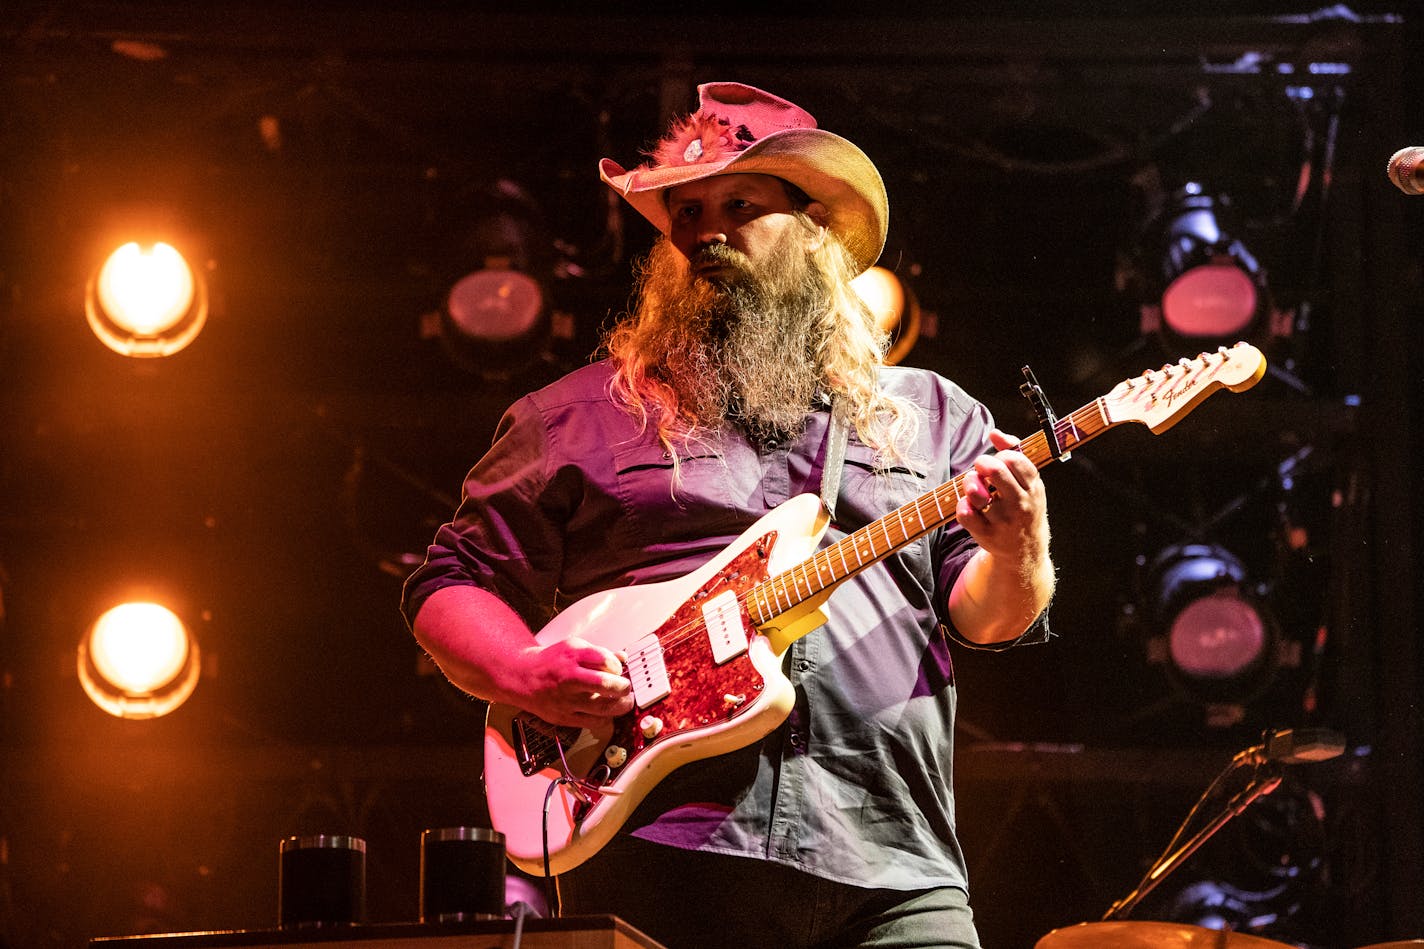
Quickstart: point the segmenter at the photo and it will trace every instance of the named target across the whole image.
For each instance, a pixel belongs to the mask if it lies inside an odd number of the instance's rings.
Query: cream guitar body
[[[529,873],[544,873],[547,838],[550,874],[575,866],[606,843],[655,784],[681,764],[741,748],[774,731],[790,712],[793,688],[781,670],[781,658],[792,641],[825,621],[818,608],[831,591],[758,623],[747,612],[745,592],[811,557],[828,524],[819,497],[802,494],[773,509],[704,567],[674,580],[610,590],[579,600],[557,616],[536,638],[544,644],[576,636],[628,656],[638,709],[603,730],[557,729],[507,706],[492,705],[488,711],[485,747],[485,782],[495,826],[505,837],[509,859]],[[567,774],[588,782],[589,788],[559,781]]]

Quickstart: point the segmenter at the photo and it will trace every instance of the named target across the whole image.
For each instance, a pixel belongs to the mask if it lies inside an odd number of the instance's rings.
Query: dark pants
[[[867,889],[834,882],[767,861],[675,849],[620,836],[589,862],[559,878],[564,915],[614,914],[671,949],[726,949],[730,947],[772,947],[776,949],[849,949],[856,946],[883,949],[976,949],[980,946],[965,892],[952,887],[905,891]]]

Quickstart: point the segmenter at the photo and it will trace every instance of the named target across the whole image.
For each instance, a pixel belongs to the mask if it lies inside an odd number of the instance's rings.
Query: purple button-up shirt
[[[843,883],[905,890],[945,885],[967,888],[962,852],[956,838],[952,770],[955,687],[949,644],[948,591],[976,546],[953,522],[906,546],[839,587],[826,605],[827,623],[791,646],[785,670],[796,690],[796,704],[786,723],[760,742],[736,752],[685,765],[659,784],[623,829],[664,844],[775,860]],[[452,522],[440,528],[423,565],[407,581],[402,609],[411,620],[431,593],[452,584],[476,584],[502,597],[536,630],[564,604],[605,589],[678,577],[707,562],[774,506],[800,493],[819,493],[830,412],[812,411],[802,434],[783,444],[759,445],[728,431],[685,453],[676,487],[671,459],[654,435],[608,398],[610,366],[600,361],[518,401],[505,413],[492,447],[465,479],[463,500]],[[920,424],[906,462],[878,469],[874,452],[850,434],[834,521],[822,544],[829,544],[957,475],[988,448],[989,412],[954,384],[929,371],[891,366],[881,370],[881,386],[915,405]],[[1040,641],[1049,635],[1043,617],[1020,641]]]

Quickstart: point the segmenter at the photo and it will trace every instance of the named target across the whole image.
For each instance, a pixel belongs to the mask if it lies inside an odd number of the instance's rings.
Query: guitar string
[[[957,502],[964,473],[877,520],[889,546],[877,552],[872,523],[837,541],[791,569],[762,581],[735,596],[739,606],[752,613],[747,601],[758,601],[760,609],[779,605],[785,597],[787,610],[881,559],[892,551],[940,525],[956,521],[956,514],[945,517],[942,501],[951,493]],[[1114,425],[1106,412],[1106,395],[1054,422],[1054,434],[1060,446],[1071,440],[1060,452],[1071,452]],[[699,615],[633,655],[644,655],[656,647],[666,656],[691,641],[698,641],[706,629],[706,618]],[[1190,366],[1189,372],[1173,372],[1175,365],[1143,373],[1141,377],[1152,388],[1196,375],[1211,365],[1208,353],[1202,353],[1195,366]],[[1036,432],[1021,443],[1020,450],[1038,468],[1052,461],[1045,432]],[[834,577],[834,556],[839,556],[844,575],[831,583],[822,580],[823,566]],[[557,736],[540,731],[542,755],[551,743],[563,751]],[[787,579],[794,580],[798,597],[800,585],[805,580],[807,595],[798,599],[787,594]],[[933,502],[938,518],[934,526],[926,526],[924,515],[928,509],[928,502]],[[921,528],[916,531],[906,531],[906,510],[913,512]],[[897,540],[890,536],[890,517],[900,521],[901,538]],[[1218,368],[1225,368],[1231,356],[1222,349]],[[846,558],[847,546],[854,554],[856,565],[853,570]],[[807,566],[815,566],[815,581],[820,588],[814,588]],[[862,536],[865,541],[869,560],[862,559]],[[1131,390],[1134,378],[1123,384]]]
[[[745,605],[747,600],[770,601],[773,595],[761,591],[781,587],[783,594],[775,597],[776,606],[786,599],[788,609],[832,584],[821,581],[821,574],[827,570],[835,577],[834,559],[838,555],[847,573],[831,582],[839,582],[935,527],[955,520],[955,515],[944,516],[941,501],[951,494],[957,503],[964,474],[957,477],[816,553],[799,565],[757,584],[737,597],[739,604]],[[1109,428],[1105,396],[1100,398],[1055,421],[1054,431],[1061,445],[1069,435],[1074,444],[1062,451],[1070,451]],[[1184,367],[1170,365],[1145,373],[1140,377],[1153,384],[1178,381],[1188,375],[1194,375],[1209,367],[1211,354],[1202,353],[1187,373],[1174,371]],[[1053,460],[1044,432],[1036,432],[1021,443],[1020,449],[1039,469]],[[665,649],[702,632],[706,623],[695,618],[691,622],[667,631],[667,638],[658,641]],[[792,583],[798,595],[804,580],[808,591],[806,597],[796,599],[784,594],[788,583]],[[940,516],[933,525],[926,525],[924,518],[931,501]],[[906,511],[913,513],[920,526],[915,532],[905,530]],[[894,539],[888,531],[891,518],[900,520],[902,535]],[[877,523],[888,545],[879,551],[873,536]],[[848,548],[855,553],[856,566],[852,569],[844,554]],[[811,583],[810,566],[815,566],[814,580],[822,585],[818,588]],[[862,538],[868,557],[862,558]]]
[[[956,477],[830,545],[791,569],[762,581],[736,595],[737,604],[750,614],[749,599],[768,605],[771,596],[762,590],[780,585],[785,595],[787,575],[795,575],[798,589],[802,579],[806,579],[807,596],[798,599],[787,597],[786,611],[832,585],[821,580],[822,564],[834,575],[833,553],[839,555],[846,573],[836,584],[938,526],[957,520],[956,512],[945,517],[940,494],[952,493],[957,504],[964,477],[962,472]],[[1070,452],[1115,425],[1106,411],[1106,395],[1054,421],[1054,434],[1061,447],[1071,438],[1072,444],[1058,449],[1065,453]],[[653,647],[659,647],[665,656],[690,641],[696,641],[706,629],[705,617],[693,617],[691,621],[669,631],[666,639],[660,638],[634,655],[645,655]],[[1154,388],[1159,383],[1177,381],[1210,367],[1209,353],[1202,353],[1188,372],[1171,372],[1179,366],[1168,366],[1138,376]],[[1054,461],[1045,432],[1036,432],[1021,441],[1020,450],[1039,469]],[[572,776],[557,736],[558,728],[530,715],[533,720],[554,729],[554,734],[535,730],[540,739],[538,754],[546,754],[551,745],[559,750],[565,778],[582,783]],[[904,532],[904,513],[912,509],[921,527],[916,533],[904,533],[900,540],[891,539],[889,525],[891,517],[898,519]],[[878,554],[874,545],[873,528],[878,522],[890,545]],[[941,520],[928,527],[923,520],[931,499]],[[817,564],[815,578],[822,586],[813,591],[806,564]],[[856,567],[851,569],[844,553],[848,545],[856,555]],[[863,535],[871,560],[860,560],[860,540]],[[1224,368],[1231,358],[1224,348],[1218,351],[1223,357],[1218,368]],[[533,752],[534,743],[526,741],[525,745]],[[1123,383],[1130,389],[1134,378]],[[774,604],[779,604],[783,597],[777,596]]]
[[[837,584],[926,532],[957,519],[954,513],[946,515],[940,500],[954,500],[957,504],[964,473],[930,491],[812,555],[807,560],[736,595],[739,606],[745,607],[749,600],[779,607],[785,599],[785,611],[832,585],[821,578],[826,571],[836,577],[833,560],[838,556],[846,573],[831,582]],[[1105,395],[1055,421],[1053,430],[1061,446],[1069,436],[1073,442],[1062,450],[1068,453],[1110,427]],[[1150,383],[1175,382],[1210,367],[1210,353],[1202,353],[1192,366],[1164,366],[1138,376]],[[706,618],[693,617],[691,621],[669,630],[652,645],[660,645],[665,652],[701,635],[706,627]],[[1020,451],[1039,468],[1053,460],[1044,432],[1034,432],[1020,443]],[[883,550],[878,550],[874,534],[877,524],[887,543]],[[934,524],[927,524],[924,518],[932,502],[938,516]],[[906,512],[912,513],[918,524],[917,530],[906,530]],[[900,537],[890,536],[890,521],[900,521]],[[856,566],[851,567],[845,550],[853,551]],[[789,583],[795,590],[795,598],[786,590]],[[799,595],[804,583],[807,591],[805,598]],[[635,655],[647,654],[649,650],[639,650]],[[1178,372],[1178,368],[1189,368],[1189,372]],[[1230,360],[1228,354],[1219,365]],[[1134,378],[1125,383],[1130,388]]]

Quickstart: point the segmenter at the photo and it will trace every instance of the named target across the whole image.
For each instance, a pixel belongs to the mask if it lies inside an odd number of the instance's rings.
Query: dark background
[[[423,660],[396,611],[401,577],[455,503],[460,481],[510,400],[582,362],[627,299],[629,266],[653,235],[596,180],[601,156],[630,164],[703,80],[737,78],[795,101],[870,153],[888,182],[893,216],[885,262],[909,279],[926,312],[923,335],[904,361],[951,375],[1020,432],[1035,424],[1016,391],[1027,362],[1062,415],[1139,371],[1196,351],[1139,331],[1136,302],[1117,283],[1151,197],[1197,179],[1227,194],[1295,332],[1261,341],[1273,371],[1249,394],[1216,396],[1166,435],[1120,429],[1046,472],[1061,579],[1052,646],[1000,655],[960,653],[959,811],[986,946],[1027,947],[1052,928],[1096,919],[1135,882],[1228,758],[1272,727],[1331,726],[1347,736],[1345,756],[1289,770],[1285,786],[1232,823],[1134,915],[1199,922],[1207,902],[1232,925],[1299,946],[1344,947],[1424,934],[1417,544],[1420,213],[1382,174],[1394,149],[1423,142],[1418,25],[1392,6],[1037,4],[657,12],[628,6],[512,10],[404,5],[49,3],[0,12],[0,835],[0,946],[73,948],[98,935],[270,927],[275,922],[277,842],[290,834],[349,833],[367,838],[371,921],[414,919],[419,831],[486,820],[477,783],[482,716]],[[1291,657],[1247,693],[1202,699],[1148,660],[1150,561],[1184,538],[1219,543],[1243,559]],[[133,213],[158,213],[208,260],[215,307],[192,347],[167,360],[125,360],[98,344],[81,318],[83,284],[108,235]],[[549,285],[563,328],[537,361],[469,372],[420,328],[454,278],[478,264],[476,231],[502,181],[528,194],[529,271]],[[205,649],[205,675],[191,701],[160,721],[116,721],[89,703],[74,677],[74,650],[87,623],[119,597],[141,591],[176,604]]]

